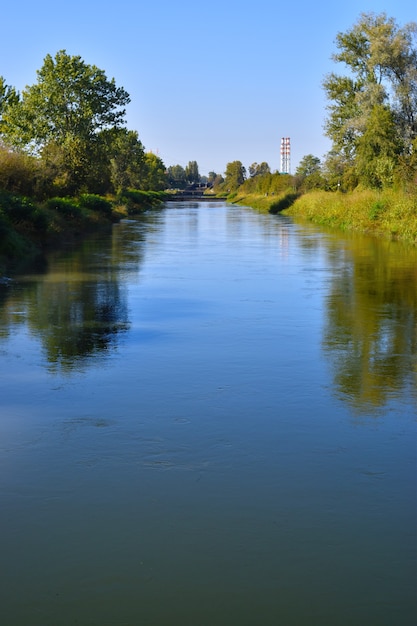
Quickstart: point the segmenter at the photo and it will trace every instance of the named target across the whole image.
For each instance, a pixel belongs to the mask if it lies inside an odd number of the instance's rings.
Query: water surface
[[[111,231],[49,256],[44,267],[0,284],[0,526],[2,623],[8,626],[197,626],[311,626],[416,626],[416,535],[415,478],[417,250],[394,243],[327,232],[279,216],[261,215],[250,209],[216,203],[172,204],[160,211],[115,225]]]

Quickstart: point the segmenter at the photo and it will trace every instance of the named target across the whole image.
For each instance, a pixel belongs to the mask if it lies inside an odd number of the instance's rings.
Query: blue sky
[[[291,137],[291,169],[293,173],[301,158],[308,153],[323,158],[331,146],[323,134],[326,102],[321,84],[328,71],[343,71],[331,61],[336,34],[351,28],[362,12],[385,13],[400,25],[417,20],[416,0],[350,0],[346,2],[277,1],[265,0],[259,4],[242,0],[200,2],[157,0],[122,0],[110,2],[106,0],[75,0],[62,4],[49,0],[6,2],[2,8],[0,48],[0,75],[19,90],[36,82],[36,70],[42,66],[44,57],[64,48],[70,55],[80,55],[86,63],[96,65],[132,96],[127,113],[127,128],[137,131],[146,149],[158,154],[167,166],[196,160],[203,175],[211,171],[223,173],[228,162],[239,159],[247,169],[253,162],[267,161],[273,171],[280,168],[280,137]]]

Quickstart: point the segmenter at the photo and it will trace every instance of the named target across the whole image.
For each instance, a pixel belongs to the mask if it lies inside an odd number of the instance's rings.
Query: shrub
[[[81,216],[82,212],[79,206],[75,205],[73,200],[68,198],[55,197],[47,200],[45,206],[49,209],[57,212],[67,218],[73,219]]]
[[[98,212],[109,217],[112,213],[112,204],[107,200],[100,195],[92,194],[82,194],[79,199],[79,204],[84,207],[92,211]]]
[[[23,196],[2,192],[0,195],[0,205],[2,208],[3,212],[9,219],[12,224],[19,224],[20,222],[29,220],[32,218],[33,214],[37,207],[31,200]]]
[[[150,209],[161,204],[164,198],[164,192],[147,191],[130,189],[123,192],[119,198],[119,202],[120,202],[126,205],[129,213],[141,212],[147,209]]]
[[[372,204],[370,209],[369,212],[369,219],[374,220],[378,219],[380,216],[381,212],[383,212],[385,208],[385,204],[382,201],[378,200]]]

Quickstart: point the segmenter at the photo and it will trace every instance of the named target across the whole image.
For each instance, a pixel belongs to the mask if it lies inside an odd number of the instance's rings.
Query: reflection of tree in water
[[[35,321],[37,331],[42,330],[42,342],[47,355],[48,361],[64,369],[72,369],[75,363],[79,364],[88,357],[115,347],[117,343],[117,334],[128,329],[128,320],[126,298],[118,283],[114,281],[96,282],[89,281],[66,285],[62,283],[47,285],[47,293],[43,293],[46,282],[41,284],[37,294],[39,304],[36,308],[35,320],[30,314],[29,324],[32,328]]]
[[[57,254],[50,257],[49,269],[44,275],[26,276],[25,282],[12,281],[0,290],[0,326],[3,338],[7,337],[17,325],[27,324],[32,335],[39,337],[52,370],[73,370],[99,354],[107,354],[117,346],[119,334],[129,328],[127,297],[127,289],[122,277],[130,272],[137,273],[143,257],[143,243],[146,238],[148,218],[129,225],[117,225],[111,235],[104,235],[86,240],[75,249],[64,254]]]
[[[350,241],[351,264],[336,275],[328,298],[327,323],[324,338],[324,349],[333,362],[337,389],[358,409],[381,406],[393,395],[397,395],[409,385],[415,386],[417,333],[417,251],[387,242],[380,242],[358,238]]]

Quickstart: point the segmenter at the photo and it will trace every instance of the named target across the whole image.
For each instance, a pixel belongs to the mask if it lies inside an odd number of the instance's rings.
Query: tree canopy
[[[393,18],[389,18],[384,14],[363,13],[351,30],[337,35],[336,44],[338,51],[332,56],[336,63],[345,64],[347,75],[329,74],[322,83],[329,102],[325,131],[333,144],[332,153],[342,155],[344,163],[343,172],[351,177],[351,169],[359,182],[369,186],[379,187],[391,184],[400,155],[410,156],[417,136],[417,58],[416,39],[417,25],[412,22],[400,29]]]
[[[0,133],[5,144],[35,156],[43,167],[43,175],[49,179],[55,193],[76,193],[82,190],[104,193],[110,191],[121,193],[128,188],[147,189],[161,189],[166,185],[165,167],[160,159],[146,154],[137,132],[125,129],[126,106],[130,100],[129,94],[112,79],[108,79],[104,71],[93,65],[88,65],[78,56],[70,56],[63,49],[54,56],[47,55],[40,70],[37,71],[37,82],[31,86],[27,86],[20,95],[0,77]]]
[[[231,191],[235,191],[239,186],[243,184],[246,178],[246,170],[241,161],[237,160],[227,164],[225,174],[224,188]]]
[[[186,165],[185,171],[186,179],[188,183],[196,183],[200,182],[200,177],[198,165],[196,161],[189,161],[187,167]]]
[[[4,135],[13,143],[39,150],[51,141],[59,145],[65,145],[69,140],[77,138],[83,141],[92,140],[98,132],[105,129],[119,127],[124,124],[125,107],[130,101],[129,94],[121,87],[116,86],[114,79],[109,80],[103,71],[93,65],[88,65],[78,56],[69,56],[65,50],[60,50],[53,59],[49,53],[45,58],[42,68],[37,71],[38,83],[24,89],[18,101],[8,108],[4,116]]]
[[[251,177],[268,174],[271,173],[270,167],[269,167],[268,163],[264,162],[260,163],[254,162],[253,164],[249,166],[249,176]]]

